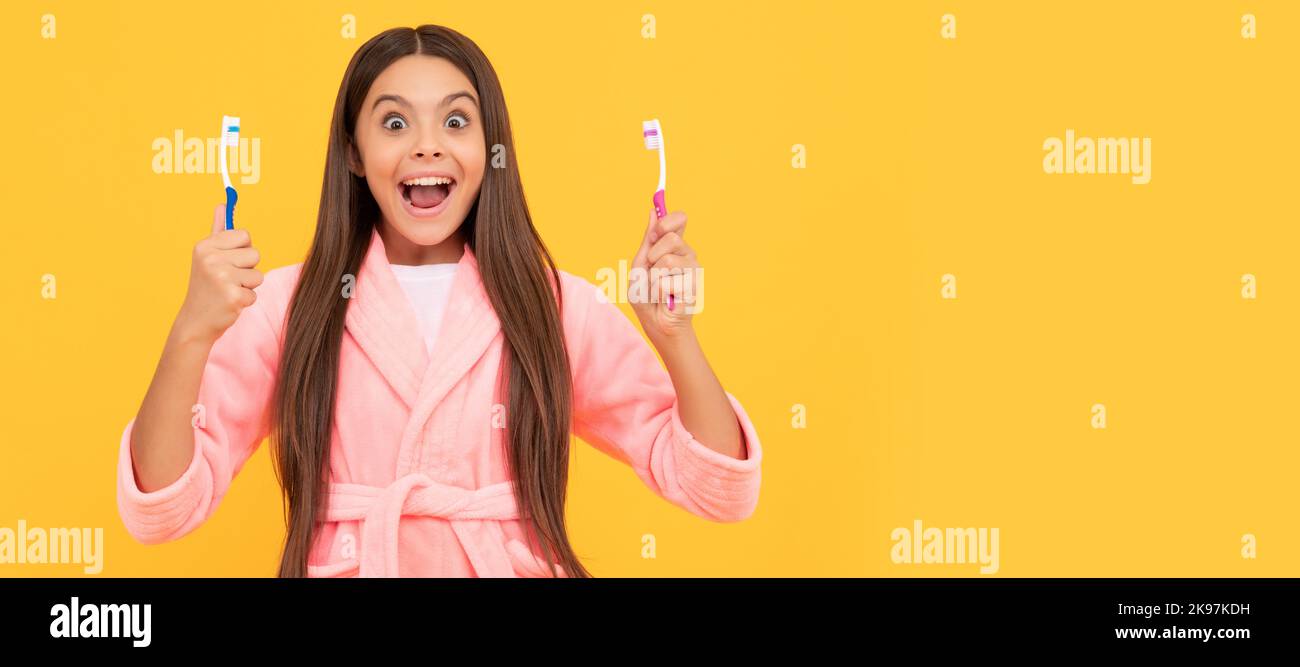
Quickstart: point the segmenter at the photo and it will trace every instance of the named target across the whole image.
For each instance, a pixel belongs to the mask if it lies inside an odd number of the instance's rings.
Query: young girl
[[[503,92],[490,62],[470,39],[439,26],[387,30],[361,46],[347,67],[334,107],[319,214],[312,246],[304,262],[262,273],[247,230],[224,230],[224,207],[218,205],[211,234],[195,246],[189,288],[142,406],[121,435],[117,502],[127,530],[143,544],[175,540],[207,521],[256,447],[268,436],[285,500],[287,532],[279,576],[589,576],[569,543],[564,518],[570,432],[629,466],[658,496],[713,521],[740,521],[754,512],[760,485],[761,446],[748,416],[712,373],[691,327],[689,293],[633,303],[634,312],[667,367],[666,372],[630,321],[588,281],[558,270],[532,224],[520,180]],[[695,252],[682,241],[687,216],[676,211],[657,221],[652,210],[633,268],[695,270]]]

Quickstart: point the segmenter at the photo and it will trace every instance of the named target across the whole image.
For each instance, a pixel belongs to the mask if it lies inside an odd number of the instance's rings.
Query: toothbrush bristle
[[[643,121],[643,136],[647,150],[658,150],[662,145],[662,135],[658,119],[649,120]]]
[[[238,136],[240,128],[240,117],[223,116],[222,124],[223,128],[222,140],[224,145],[238,145]]]

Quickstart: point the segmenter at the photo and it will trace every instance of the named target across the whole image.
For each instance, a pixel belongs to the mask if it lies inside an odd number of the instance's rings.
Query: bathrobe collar
[[[437,404],[483,355],[500,332],[500,323],[485,291],[474,253],[467,242],[454,278],[441,327],[435,341],[432,359],[428,354],[413,307],[390,267],[384,244],[376,228],[372,231],[370,244],[359,272],[345,319],[345,327],[365,354],[412,412],[412,421],[422,425]]]

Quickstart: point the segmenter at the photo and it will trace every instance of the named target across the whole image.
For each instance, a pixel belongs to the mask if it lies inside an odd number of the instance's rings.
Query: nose
[[[441,157],[442,153],[439,143],[439,138],[436,130],[431,129],[420,134],[416,143],[412,150],[412,157],[416,159],[423,159],[430,156],[434,158]]]

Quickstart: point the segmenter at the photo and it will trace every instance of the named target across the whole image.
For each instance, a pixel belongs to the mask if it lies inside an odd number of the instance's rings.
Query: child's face
[[[469,79],[447,59],[414,54],[394,61],[372,84],[356,121],[355,140],[359,156],[353,156],[352,172],[364,177],[385,218],[383,223],[413,245],[422,246],[440,245],[457,231],[477,197],[483,178],[486,150],[477,95]],[[431,172],[452,178],[453,184],[417,187],[405,186],[402,181]],[[452,96],[463,91],[469,95]]]

